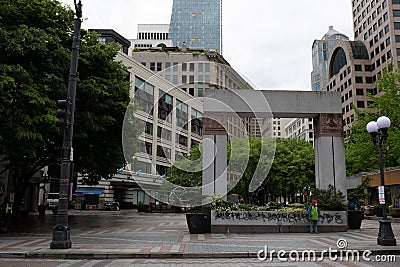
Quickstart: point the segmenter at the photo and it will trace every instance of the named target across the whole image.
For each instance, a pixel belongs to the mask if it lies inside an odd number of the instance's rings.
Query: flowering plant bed
[[[307,213],[305,210],[296,212],[284,211],[223,211],[212,210],[211,215],[211,233],[246,233],[279,232],[309,232],[309,222]],[[318,228],[320,232],[338,232],[347,231],[347,211],[321,211],[322,215],[318,223]]]

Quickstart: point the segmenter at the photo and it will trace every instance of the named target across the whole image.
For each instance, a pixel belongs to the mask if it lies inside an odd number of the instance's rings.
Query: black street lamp
[[[371,139],[374,144],[378,143],[379,162],[380,168],[380,179],[381,185],[379,188],[379,200],[380,204],[383,204],[383,217],[379,220],[380,226],[377,241],[377,245],[388,246],[396,246],[396,240],[394,236],[391,224],[391,220],[387,218],[386,205],[385,183],[384,178],[384,166],[382,154],[382,145],[388,137],[388,129],[390,126],[391,122],[389,118],[384,116],[380,116],[375,123],[375,121],[369,122],[366,127],[368,132],[371,134]]]
[[[73,137],[74,115],[75,106],[76,88],[78,72],[77,70],[78,66],[80,36],[82,12],[82,5],[80,0],[78,3],[74,0],[76,16],[74,27],[72,48],[71,51],[71,57],[67,100],[58,101],[62,104],[65,101],[65,123],[63,123],[61,119],[59,124],[55,123],[59,126],[64,127],[64,133],[61,163],[59,193],[59,203],[56,221],[56,224],[53,228],[53,237],[49,247],[52,249],[66,249],[71,248],[70,229],[68,222],[68,203],[69,187],[72,175],[73,157],[73,150],[72,143]]]

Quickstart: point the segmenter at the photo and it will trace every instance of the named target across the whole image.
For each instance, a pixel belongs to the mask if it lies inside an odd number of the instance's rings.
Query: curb
[[[75,251],[71,252],[63,251],[58,252],[0,252],[0,258],[12,258],[35,259],[52,259],[75,260],[81,260],[85,259],[92,260],[119,259],[170,259],[193,258],[258,258],[258,252],[229,252],[207,253],[183,253],[179,252],[175,253],[118,253],[96,252],[81,252]],[[358,250],[360,257],[361,257],[365,251],[372,251],[368,256],[384,255],[400,255],[400,249],[395,249],[369,250],[363,249],[365,250]],[[315,257],[320,258],[322,255],[329,256],[321,251],[315,251]],[[286,254],[279,256],[282,257],[289,257],[290,251],[286,251]],[[278,252],[274,252],[271,257],[276,259],[278,256]],[[330,254],[333,256],[341,256],[340,252]],[[345,253],[341,254],[344,256]]]

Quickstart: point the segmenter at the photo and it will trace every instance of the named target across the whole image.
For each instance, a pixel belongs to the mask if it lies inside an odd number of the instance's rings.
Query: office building
[[[136,50],[132,52],[133,59],[156,73],[193,97],[202,98],[206,89],[254,89],[249,83],[234,70],[224,58],[224,57],[215,51],[208,51],[201,49],[194,49],[184,46],[178,49],[174,47],[148,49],[144,49],[140,51]],[[233,136],[243,136],[247,135],[261,137],[261,130],[268,127],[268,120],[258,122],[253,118],[245,118],[239,121],[239,118],[231,118],[228,123],[228,133]]]
[[[350,40],[347,36],[335,30],[334,30],[333,26],[329,26],[328,32],[319,40],[314,40],[312,47],[312,65],[313,69],[311,75],[311,82],[312,90],[315,91],[325,90],[328,77],[328,60],[333,48],[337,40]]]
[[[139,151],[135,155],[134,160],[110,179],[102,179],[96,187],[90,187],[79,184],[76,192],[85,192],[89,194],[97,194],[106,201],[117,200],[124,207],[130,207],[141,201],[147,204],[154,200],[148,190],[143,191],[139,184],[145,184],[147,188],[159,189],[167,169],[178,159],[188,155],[192,146],[200,143],[202,139],[202,129],[203,103],[188,93],[178,88],[173,84],[141,64],[128,55],[126,50],[122,48],[114,60],[120,61],[127,67],[128,75],[131,85],[130,94],[139,107],[134,116],[143,122],[143,131],[139,137]],[[101,34],[100,38],[104,38],[103,33],[105,33],[107,42],[115,41],[123,46],[130,42],[114,31],[108,30],[94,30]]]
[[[222,34],[221,27],[221,11],[222,5],[221,0],[209,0],[205,1],[193,0],[173,0],[172,10],[169,31],[169,37],[172,41],[174,46],[181,47],[184,43],[187,47],[194,48],[199,48],[207,50],[215,50],[221,53],[221,38]]]
[[[332,52],[329,58],[329,79],[325,89],[328,91],[336,91],[341,92],[343,115],[344,132],[347,133],[355,120],[355,113],[353,106],[361,110],[366,109],[372,103],[367,94],[375,95],[379,93],[375,84],[383,70],[388,68],[390,65],[397,66],[399,61],[400,49],[400,1],[396,0],[353,0],[352,5],[354,41],[347,41],[339,40],[332,49]]]
[[[287,138],[294,139],[301,139],[305,140],[309,142],[313,145],[314,144],[314,140],[313,123],[312,118],[296,118],[291,120],[290,121],[290,122],[284,126],[285,137]]]
[[[140,48],[163,47],[168,47],[172,46],[172,40],[168,39],[169,24],[139,24],[137,32],[137,39],[128,39],[131,43],[130,50],[128,54],[131,55],[131,51],[136,48]]]

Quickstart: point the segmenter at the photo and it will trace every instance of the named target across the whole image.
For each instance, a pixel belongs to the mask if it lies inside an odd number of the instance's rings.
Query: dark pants
[[[311,235],[313,233],[318,233],[317,224],[318,220],[310,220],[310,231]]]

